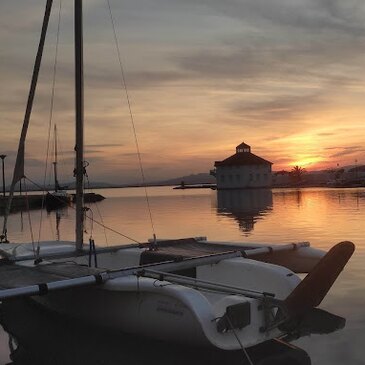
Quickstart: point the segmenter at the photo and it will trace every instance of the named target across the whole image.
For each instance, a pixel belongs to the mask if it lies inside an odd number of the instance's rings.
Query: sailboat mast
[[[10,188],[6,211],[4,218],[2,234],[0,236],[0,242],[7,241],[7,226],[8,216],[9,216],[16,183],[21,182],[21,179],[25,176],[24,171],[25,142],[30,121],[37,84],[43,53],[47,30],[53,2],[53,0],[47,0],[43,21],[41,34],[35,61],[27,103],[18,149],[14,170],[12,182]]]
[[[83,189],[84,187],[84,159],[83,155],[84,145],[84,133],[83,129],[84,119],[84,103],[83,80],[83,53],[82,4],[82,0],[75,0],[75,20],[74,18],[75,26],[75,88],[76,110],[76,144],[75,148],[76,154],[76,223],[76,249],[81,250],[83,245],[84,205]]]
[[[55,124],[54,127],[54,163],[53,161],[54,169],[54,189],[56,193],[59,189],[58,177],[57,170],[58,157],[57,154],[57,128]]]

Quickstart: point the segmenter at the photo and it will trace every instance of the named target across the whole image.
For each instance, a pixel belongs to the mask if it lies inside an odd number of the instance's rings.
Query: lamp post
[[[5,174],[4,161],[6,157],[7,156],[3,154],[1,155],[0,156],[0,157],[2,161],[2,174],[3,190],[3,195],[5,198]]]

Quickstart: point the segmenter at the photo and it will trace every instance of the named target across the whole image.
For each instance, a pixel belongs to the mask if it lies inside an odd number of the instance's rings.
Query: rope
[[[104,221],[98,206],[98,202],[95,203],[95,204],[97,212],[102,224],[104,224]],[[106,229],[104,227],[104,231],[103,229],[106,245],[107,246],[109,246],[107,235],[106,233]]]
[[[139,145],[135,124],[131,106],[129,94],[127,86],[123,64],[120,50],[119,43],[116,31],[114,19],[111,8],[110,1],[106,0],[108,6],[110,18],[112,26],[115,44],[120,68],[121,76],[120,82],[122,87],[125,91],[130,117],[131,122],[134,136],[135,143],[137,151],[138,158],[141,175],[143,188],[144,186],[145,195],[149,217],[154,239],[156,236],[155,229],[147,189],[141,155]]]
[[[134,242],[140,245],[142,245],[142,243],[141,242],[130,237],[105,225],[102,223],[87,215],[86,214],[86,218],[90,219],[91,220],[96,224],[110,231]]]
[[[245,358],[245,361],[247,358],[247,360],[250,365],[254,365],[254,364],[249,355],[246,349],[243,347],[242,343],[239,338],[231,321],[228,314],[227,316],[226,316],[226,317],[235,337],[236,338],[239,345],[241,349],[244,354]]]
[[[94,214],[93,210],[89,207],[87,208],[85,208],[91,213],[90,226],[90,239],[93,239],[94,222],[93,221]],[[84,216],[86,217],[86,210]]]
[[[49,158],[50,144],[51,131],[53,115],[55,94],[55,89],[57,69],[58,53],[59,42],[60,28],[61,15],[62,5],[62,0],[60,0],[59,3],[58,22],[57,27],[56,40],[56,44],[54,60],[53,68],[52,89],[51,94],[50,107],[48,127],[48,137],[46,153],[45,165],[45,169],[43,181],[42,200],[40,221],[38,235],[37,250],[38,254],[40,250],[40,242],[42,225],[43,217],[43,212],[45,200],[46,188],[45,190],[47,174]]]
[[[103,218],[101,213],[99,209],[98,202],[95,203],[95,204],[97,212],[102,224],[104,224]],[[87,180],[88,190],[90,190],[93,194],[94,192],[92,188],[90,188],[90,182],[88,174],[85,168],[85,175]],[[103,229],[106,245],[107,246],[109,246],[108,240],[106,232],[106,230],[104,227],[104,231]],[[91,210],[90,206],[89,209]]]

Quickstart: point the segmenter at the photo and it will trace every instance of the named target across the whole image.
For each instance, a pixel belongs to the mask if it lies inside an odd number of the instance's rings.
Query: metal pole
[[[83,205],[84,201],[83,194],[84,176],[83,139],[84,141],[83,131],[84,109],[83,80],[83,41],[82,18],[82,0],[75,0],[75,61],[75,80],[76,114],[76,144],[75,148],[76,154],[76,229],[76,248],[81,251],[83,244],[83,237],[84,209]]]
[[[55,192],[58,192],[59,188],[58,178],[57,171],[58,158],[57,153],[57,128],[55,123],[54,128],[54,163],[53,161],[54,169],[54,188]]]
[[[33,70],[32,78],[29,93],[20,140],[19,142],[17,158],[16,160],[13,177],[9,192],[9,195],[6,212],[4,218],[2,234],[0,236],[0,240],[7,241],[7,222],[11,207],[12,200],[16,183],[24,177],[24,161],[25,141],[27,133],[31,115],[38,78],[46,36],[53,0],[47,0],[40,39],[37,53]]]
[[[2,160],[2,174],[3,190],[3,194],[4,198],[6,196],[5,191],[5,172],[4,161],[6,157],[6,155],[0,155],[0,157]]]

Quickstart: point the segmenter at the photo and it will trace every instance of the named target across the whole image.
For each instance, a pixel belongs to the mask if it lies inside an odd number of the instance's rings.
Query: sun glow
[[[303,157],[305,158],[298,157],[298,159],[290,163],[289,162],[289,166],[296,166],[307,167],[315,165],[321,162],[323,162],[323,159],[320,157]]]

